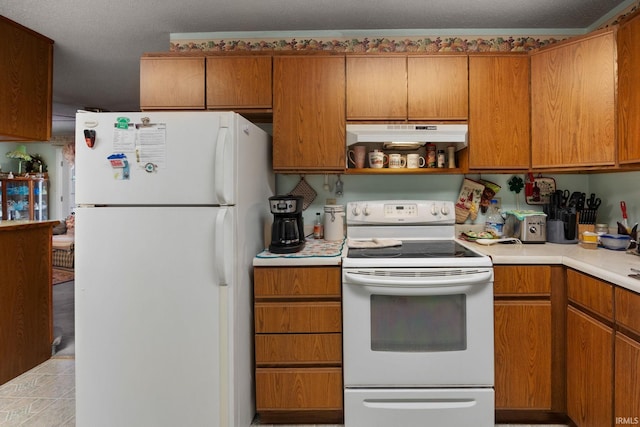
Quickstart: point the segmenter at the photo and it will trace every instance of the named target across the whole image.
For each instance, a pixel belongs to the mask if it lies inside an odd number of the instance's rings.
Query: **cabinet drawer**
[[[547,266],[494,266],[494,295],[550,295],[551,291],[551,267]]]
[[[343,394],[342,381],[342,372],[340,368],[315,368],[293,369],[271,368],[257,368],[256,373],[256,407],[258,412],[265,410],[322,409],[342,410],[342,398]]]
[[[342,364],[342,336],[338,333],[331,334],[277,334],[255,335],[255,356],[257,365],[299,365],[320,364],[338,366]]]
[[[298,298],[323,297],[330,297],[339,299],[341,295],[341,275],[339,267],[330,267],[270,268],[256,267],[254,271],[254,294],[256,299],[277,297],[281,298],[294,297]]]
[[[613,286],[607,283],[570,269],[567,272],[567,289],[568,299],[597,314],[601,315],[610,320],[613,320]]]
[[[624,289],[615,287],[615,313],[616,323],[624,326],[630,329],[634,332],[640,335],[640,295]]]
[[[333,332],[341,332],[341,302],[257,302],[254,307],[255,327],[255,333],[289,333],[293,332],[304,333]]]

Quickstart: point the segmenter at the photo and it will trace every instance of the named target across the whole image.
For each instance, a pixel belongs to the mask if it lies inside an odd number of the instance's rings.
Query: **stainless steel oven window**
[[[431,352],[462,351],[467,349],[466,294],[403,296],[374,294],[370,296],[371,346],[371,351],[406,352]]]

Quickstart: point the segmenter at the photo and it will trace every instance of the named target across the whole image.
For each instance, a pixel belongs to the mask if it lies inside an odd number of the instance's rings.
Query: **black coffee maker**
[[[302,213],[303,201],[303,196],[284,195],[282,196],[274,196],[269,198],[270,209],[274,217],[272,228],[271,241],[269,248],[270,252],[279,254],[294,253],[303,249],[305,245],[304,228]]]

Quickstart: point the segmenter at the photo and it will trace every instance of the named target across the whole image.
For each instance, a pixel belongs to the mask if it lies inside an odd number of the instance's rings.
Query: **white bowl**
[[[623,250],[627,249],[629,245],[631,240],[630,236],[626,235],[616,234],[604,234],[600,236],[600,241],[603,246],[608,249],[615,250]]]

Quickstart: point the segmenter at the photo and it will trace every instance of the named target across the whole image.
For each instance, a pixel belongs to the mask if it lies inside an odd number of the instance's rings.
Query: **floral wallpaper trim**
[[[234,40],[212,39],[183,39],[170,41],[169,52],[180,52],[201,51],[206,52],[239,51],[319,51],[376,53],[387,52],[418,52],[427,53],[450,52],[510,52],[527,51],[545,46],[567,38],[567,36],[548,36],[544,38],[529,36],[500,36],[485,38],[476,36],[452,37],[435,36],[407,37],[401,36],[397,39],[385,37],[343,38],[328,38],[280,39],[242,39]],[[639,1],[616,18],[600,27],[603,28],[617,24],[621,19],[635,11],[639,5]]]
[[[177,52],[202,51],[206,52],[229,51],[315,51],[352,52],[372,53],[377,52],[420,52],[427,53],[450,52],[506,52],[525,51],[543,46],[561,40],[556,38],[542,39],[536,39],[532,37],[499,37],[487,39],[479,38],[445,37],[405,38],[398,40],[387,38],[370,38],[366,37],[361,39],[354,38],[344,39],[324,39],[320,38],[302,39],[272,39],[263,40],[253,39],[231,40],[183,40],[170,42],[170,51]]]

